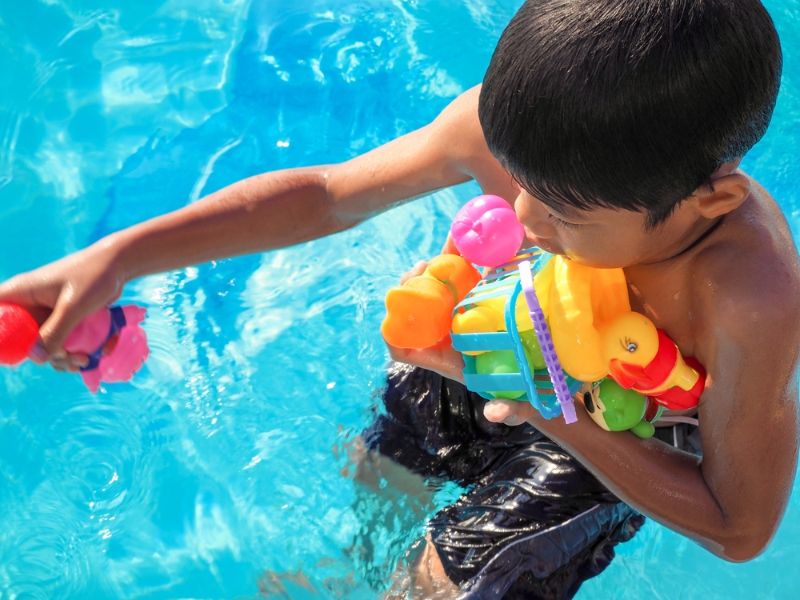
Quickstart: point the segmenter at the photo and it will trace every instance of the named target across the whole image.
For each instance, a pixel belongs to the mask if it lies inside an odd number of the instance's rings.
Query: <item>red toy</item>
[[[15,365],[25,360],[33,348],[38,338],[38,325],[35,319],[23,308],[15,304],[0,302],[0,365]]]
[[[700,362],[691,357],[681,359],[679,351],[673,340],[662,330],[658,330],[658,349],[655,356],[646,366],[624,363],[616,359],[611,360],[610,374],[621,387],[634,390],[640,393],[653,398],[656,402],[670,410],[687,410],[697,406],[701,395],[705,387],[706,373]],[[688,372],[693,374],[693,381],[688,385],[683,381],[685,390],[675,382],[676,368],[681,361],[690,368]],[[680,372],[687,372],[685,368]]]

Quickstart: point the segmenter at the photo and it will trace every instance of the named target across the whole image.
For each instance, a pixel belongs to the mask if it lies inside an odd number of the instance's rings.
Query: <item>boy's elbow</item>
[[[763,530],[755,530],[749,527],[736,527],[726,532],[721,539],[713,543],[713,547],[707,546],[710,551],[726,561],[734,563],[741,563],[749,561],[763,553],[769,544],[775,532],[774,526]]]
[[[759,543],[747,541],[739,544],[726,547],[720,557],[729,562],[736,563],[742,563],[747,562],[755,558],[763,552],[767,548],[767,543]]]

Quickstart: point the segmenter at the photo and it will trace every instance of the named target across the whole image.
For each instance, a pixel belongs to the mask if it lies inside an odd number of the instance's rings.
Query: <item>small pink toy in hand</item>
[[[67,352],[87,354],[90,362],[81,369],[83,380],[90,391],[96,392],[101,382],[127,382],[139,370],[149,354],[146,335],[140,325],[146,314],[145,309],[134,305],[103,307],[87,317],[70,333],[64,345]],[[39,324],[23,306],[0,301],[0,365],[13,365],[23,361],[28,357],[37,340]]]
[[[89,363],[81,369],[82,378],[88,389],[93,393],[98,391],[101,382],[120,382],[129,381],[140,368],[149,354],[146,335],[140,324],[144,319],[147,310],[134,305],[126,305],[100,309],[86,318],[69,334],[64,346],[69,353],[81,353],[89,355]]]

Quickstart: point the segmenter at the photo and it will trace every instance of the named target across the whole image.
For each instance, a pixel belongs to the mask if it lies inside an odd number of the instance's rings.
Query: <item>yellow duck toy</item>
[[[625,277],[622,269],[595,269],[556,255],[535,276],[534,285],[552,334],[553,344],[564,371],[576,380],[587,382],[598,381],[610,375],[622,388],[634,390],[671,409],[684,409],[696,406],[705,385],[705,371],[695,359],[683,359],[674,342],[645,316],[631,311]],[[504,313],[507,296],[498,296],[476,301],[468,310],[453,315],[452,333],[486,333],[506,330]],[[531,331],[533,327],[525,301],[520,297],[514,311],[519,332]]]

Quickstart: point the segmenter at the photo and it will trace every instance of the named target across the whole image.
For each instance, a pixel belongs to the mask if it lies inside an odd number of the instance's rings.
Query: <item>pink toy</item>
[[[146,335],[140,325],[146,314],[145,309],[134,305],[127,305],[100,309],[83,320],[69,335],[64,345],[67,352],[88,354],[90,363],[81,370],[83,380],[88,389],[93,393],[97,391],[101,382],[121,382],[130,380],[141,367],[149,354]]]
[[[450,231],[451,236],[460,254],[469,261],[480,266],[495,267],[508,262],[519,250],[524,238],[524,230],[511,206],[500,197],[492,195],[483,195],[475,198],[462,207],[456,215]]]

